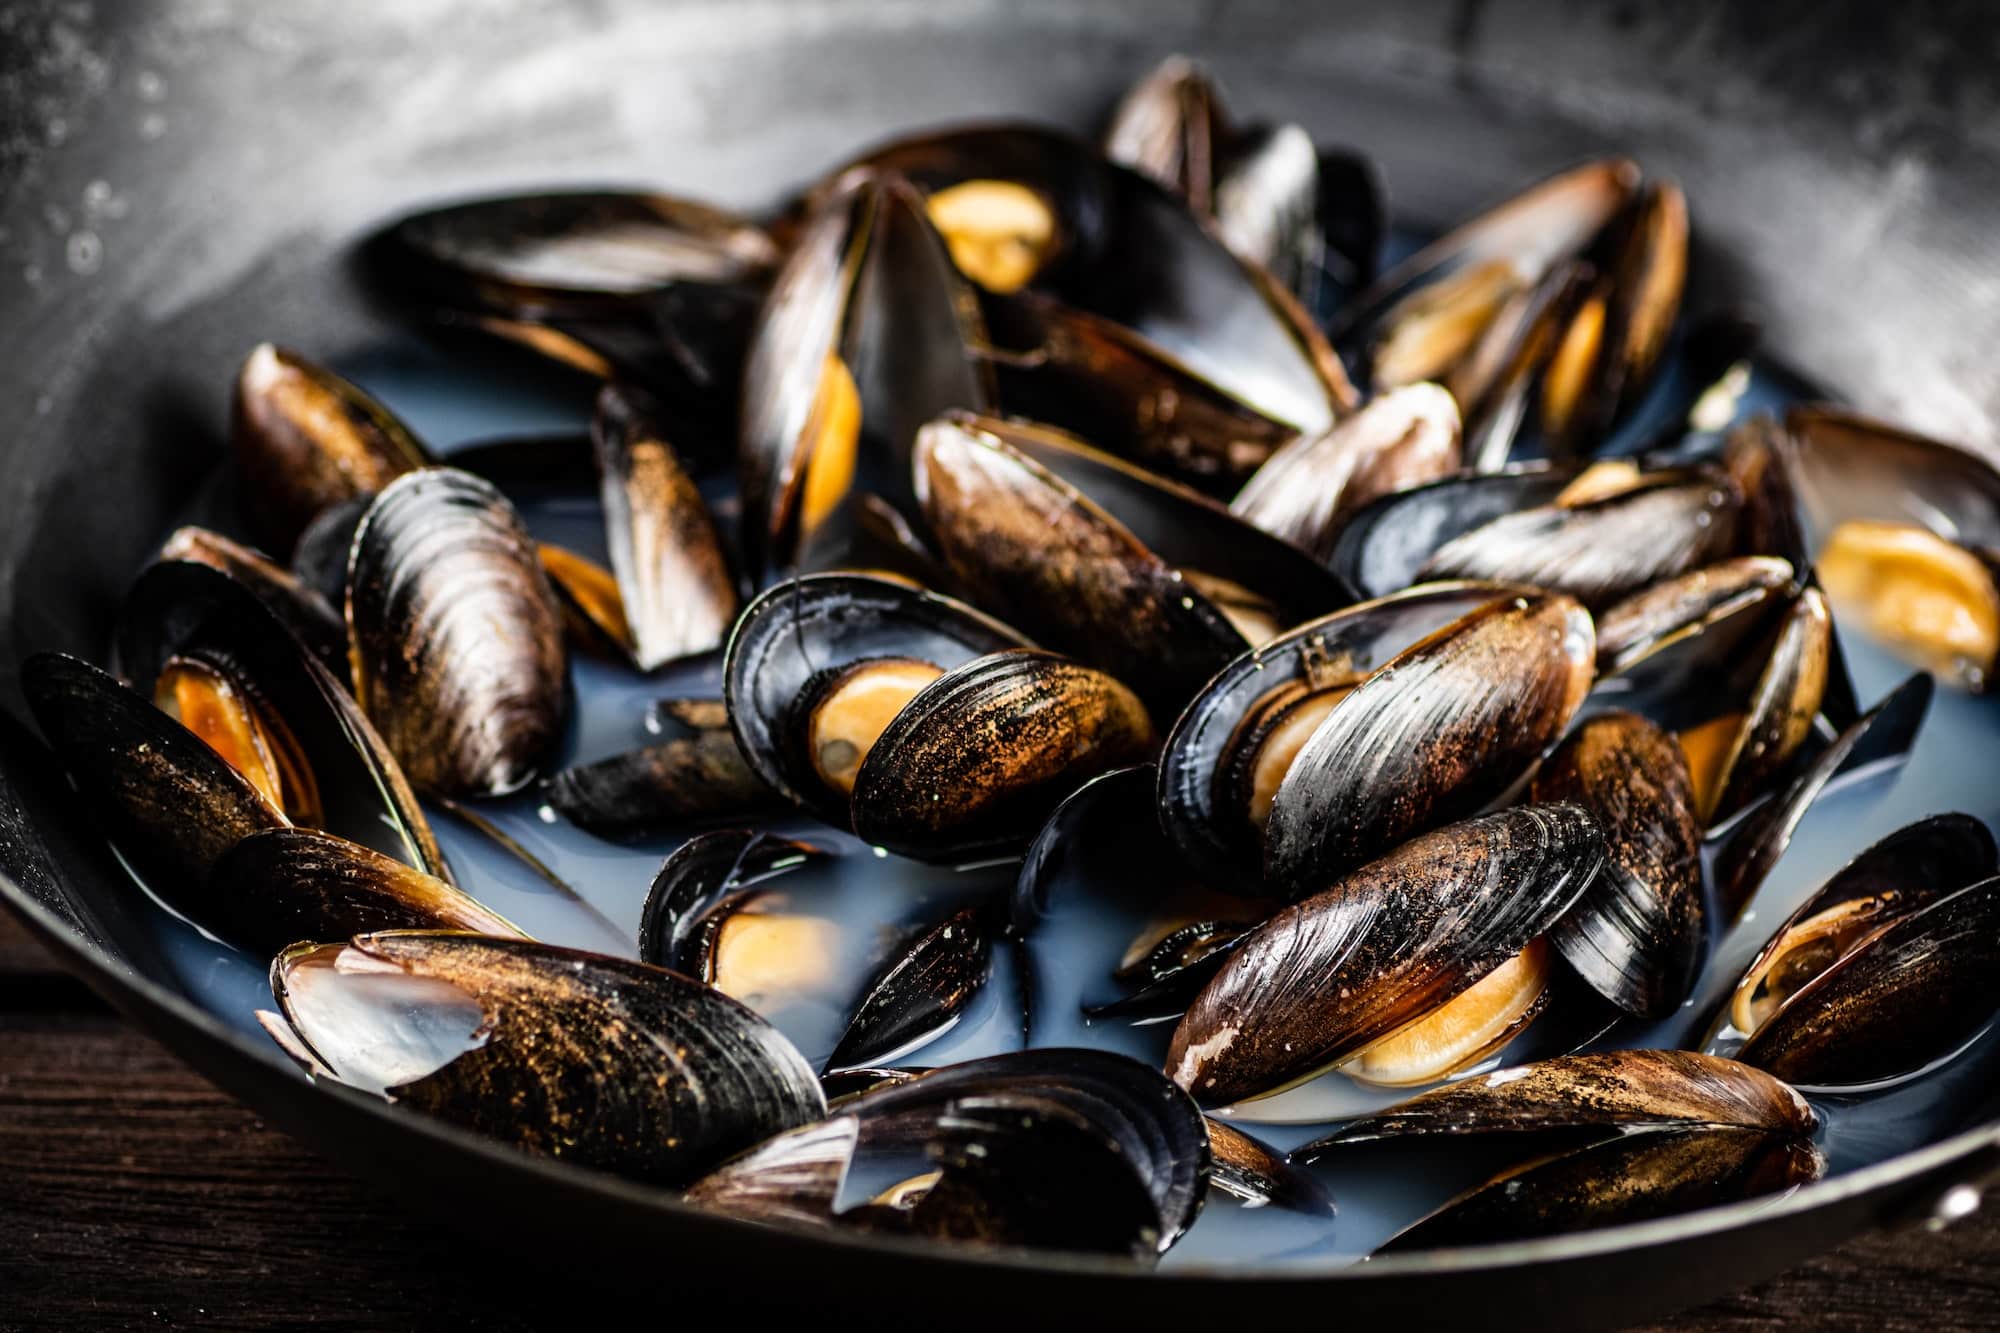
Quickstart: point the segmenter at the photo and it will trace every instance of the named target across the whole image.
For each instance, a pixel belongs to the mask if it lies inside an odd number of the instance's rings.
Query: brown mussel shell
[[[1225,771],[1238,751],[1245,726],[1266,701],[1286,692],[1335,688],[1361,680],[1406,648],[1487,603],[1519,591],[1494,585],[1449,583],[1419,586],[1302,624],[1225,665],[1181,713],[1161,750],[1157,804],[1161,826],[1175,847],[1214,886],[1239,893],[1263,894],[1260,837],[1229,801]]]
[[[757,1142],[824,1115],[824,1099],[812,1070],[782,1034],[746,1007],[710,987],[645,964],[520,940],[450,933],[387,932],[360,936],[347,945],[297,947],[273,962],[272,990],[303,1051],[333,1077],[366,1087],[365,1051],[348,1050],[337,1016],[315,1010],[311,990],[356,973],[379,984],[385,974],[454,991],[484,1012],[477,1043],[421,1077],[376,1090],[397,1103],[527,1150],[643,1180],[682,1185]]]
[[[1109,675],[1041,650],[1013,649],[978,658],[946,673],[919,692],[888,726],[860,766],[851,800],[854,832],[870,843],[927,861],[1023,849],[1059,802],[1089,778],[1146,757],[1156,739],[1142,703]],[[980,737],[981,745],[967,745],[966,737]]]
[[[1654,583],[1609,606],[1595,617],[1600,672],[1613,675],[1671,642],[1733,616],[1747,606],[1764,603],[1792,585],[1795,573],[1789,561],[1773,556],[1741,556]]]
[[[1179,55],[1167,57],[1133,85],[1120,100],[1103,135],[1104,154],[1112,161],[1140,172],[1186,200],[1189,208],[1198,215],[1212,212],[1218,163],[1232,131],[1216,85],[1200,65]]]
[[[438,468],[407,475],[390,484],[370,507],[354,537],[347,604],[355,695],[416,788],[450,796],[500,794],[530,781],[560,738],[565,704],[566,665],[562,610],[540,566],[538,551],[513,507],[490,483],[454,469]]]
[[[232,442],[251,517],[266,548],[288,558],[305,525],[328,506],[381,490],[394,478],[430,463],[426,449],[390,411],[354,385],[292,351],[263,344],[251,352],[238,374],[233,402]]]
[[[305,646],[327,670],[344,679],[347,659],[346,627],[340,611],[310,582],[271,561],[267,556],[208,529],[190,526],[177,529],[161,547],[157,561],[182,561],[204,564],[230,577],[253,594]],[[343,549],[340,579],[344,589],[345,557]]]
[[[1336,1211],[1333,1197],[1314,1175],[1296,1166],[1265,1143],[1223,1121],[1210,1117],[1206,1118],[1213,1161],[1211,1181],[1214,1187],[1252,1207],[1272,1206],[1304,1214],[1331,1217]]]
[[[545,794],[551,806],[571,822],[599,836],[616,839],[655,831],[688,821],[730,819],[782,807],[782,799],[749,766],[732,732],[725,726],[701,729],[606,758],[567,768],[549,778]]]
[[[1532,594],[1487,603],[1403,650],[1339,702],[1306,741],[1278,787],[1263,837],[1266,882],[1291,896],[1312,892],[1409,837],[1475,811],[1509,787],[1560,737],[1590,688],[1595,643],[1588,614],[1567,596]]]
[[[818,776],[798,732],[797,703],[810,681],[827,670],[874,658],[907,657],[949,669],[998,650],[1028,646],[1028,641],[1010,628],[967,605],[897,578],[855,573],[810,575],[773,586],[747,605],[731,633],[722,666],[729,722],[743,756],[759,779],[787,799],[839,828],[851,826],[850,803]]]
[[[409,929],[466,931],[491,936],[520,936],[520,929],[447,882],[344,839],[309,829],[289,828],[251,834],[216,861],[206,888],[213,907],[203,922],[234,945],[270,957],[295,941],[338,939],[372,931]]]
[[[1594,820],[1578,806],[1520,806],[1424,834],[1270,918],[1245,941],[1190,1006],[1173,1035],[1166,1064],[1169,1075],[1205,1105],[1224,1105],[1280,1091],[1335,1066],[1447,1003],[1541,936],[1567,911],[1601,867],[1605,845]]]
[[[1604,832],[1607,863],[1578,904],[1553,929],[1550,937],[1566,961],[1592,988],[1623,1010],[1642,1017],[1665,1018],[1693,991],[1705,948],[1700,825],[1696,816],[1693,784],[1681,747],[1667,734],[1637,714],[1611,711],[1583,721],[1539,768],[1530,788],[1533,801],[1572,801],[1594,814]]]
[[[2000,547],[2000,473],[1985,458],[1949,442],[1923,436],[1842,408],[1825,405],[1801,405],[1787,411],[1781,439],[1789,446],[1792,476],[1814,542],[1822,542],[1833,527],[1847,519],[1870,519],[1918,524],[1971,549]]]
[[[1573,467],[1534,463],[1491,472],[1469,472],[1385,495],[1353,512],[1337,533],[1327,565],[1357,598],[1379,598],[1423,581],[1419,572],[1436,549],[1507,514],[1552,503],[1577,475]]]

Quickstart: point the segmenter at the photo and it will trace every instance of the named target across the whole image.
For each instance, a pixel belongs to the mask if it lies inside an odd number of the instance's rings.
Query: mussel
[[[258,598],[273,615],[313,653],[323,667],[340,679],[346,677],[346,628],[337,601],[326,598],[314,583],[280,566],[261,553],[210,529],[190,526],[177,529],[159,549],[157,560],[202,563],[235,580]],[[340,582],[344,588],[345,562],[343,550]]]
[[[825,1114],[824,1098],[809,1066],[778,1030],[718,990],[645,964],[526,941],[455,933],[393,931],[357,936],[351,943],[294,946],[272,963],[272,988],[280,1013],[259,1015],[268,1032],[309,1070],[527,1150],[648,1181],[683,1185],[746,1147]]]
[[[638,944],[640,959],[710,984],[753,1007],[774,995],[823,987],[834,960],[833,924],[804,910],[769,910],[770,888],[787,874],[826,858],[827,852],[811,844],[763,833],[728,828],[695,836],[669,857],[654,880],[642,908]]]
[[[828,1061],[829,1070],[862,1067],[889,1062],[931,1041],[955,1025],[990,976],[993,939],[985,910],[970,906],[914,933],[869,985]]]
[[[1604,860],[1604,842],[1595,820],[1578,806],[1523,805],[1424,834],[1272,917],[1252,932],[1190,1006],[1174,1033],[1165,1065],[1172,1078],[1205,1105],[1224,1105],[1281,1091],[1328,1069],[1373,1056],[1366,1077],[1391,1084],[1429,1081],[1477,1062],[1503,1045],[1536,1014],[1547,979],[1546,947],[1536,945],[1586,888]]]

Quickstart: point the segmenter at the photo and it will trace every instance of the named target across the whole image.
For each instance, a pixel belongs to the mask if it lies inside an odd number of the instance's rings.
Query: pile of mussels
[[[412,309],[602,378],[589,457],[515,444],[438,463],[414,433],[358,388],[291,351],[257,347],[235,382],[233,438],[249,544],[202,528],[177,531],[132,586],[116,625],[116,673],[48,653],[21,668],[40,727],[108,836],[157,898],[231,945],[273,959],[267,1031],[304,1068],[526,1149],[672,1188],[705,1209],[797,1224],[1156,1258],[1187,1230],[1211,1189],[1279,1208],[1331,1209],[1303,1162],[1396,1136],[1477,1136],[1518,1145],[1515,1164],[1395,1237],[1392,1247],[1471,1243],[1613,1223],[1791,1187],[1823,1171],[1807,1090],[1894,1082],[1960,1051],[1992,1018],[2000,906],[1994,839],[1977,819],[1940,813],[1861,853],[1773,932],[1696,1051],[1589,1049],[1616,1019],[1672,1013],[1820,793],[1909,751],[1937,679],[1977,692],[2000,647],[2000,476],[1971,453],[1824,406],[1725,426],[1755,330],[1727,315],[1680,321],[1690,224],[1681,192],[1623,159],[1593,161],[1529,188],[1378,275],[1385,212],[1373,169],[1290,126],[1236,125],[1199,68],[1172,60],[1127,93],[1100,145],[1029,125],[966,127],[894,141],[836,169],[764,222],[658,193],[569,193],[482,200],[404,218],[369,243],[370,263]],[[1037,930],[1064,850],[1091,836],[1158,851],[1210,891],[1133,942],[1101,1021],[1174,1021],[1164,1071],[1094,1049],[1030,1049],[940,1068],[898,1067],[966,1011],[1000,948]],[[941,865],[1019,857],[1019,890],[920,928],[887,950],[824,1071],[739,997],[816,966],[817,935],[758,907],[778,878],[828,852],[757,827],[771,810],[804,812],[889,853]],[[477,802],[540,781],[550,807],[597,834],[706,825],[659,869],[631,960],[538,943],[453,878],[419,802]],[[673,734],[645,749],[551,775],[576,651],[649,670],[720,651],[724,697],[670,701]],[[1332,1072],[1423,1092],[1285,1156],[1210,1114]],[[610,566],[533,540],[496,480],[581,467],[600,490]],[[1833,635],[1833,616],[1924,668],[1863,713]],[[1609,460],[1593,459],[1652,387],[1672,342],[1687,373],[1668,425]],[[1549,1058],[1491,1073],[1492,1056],[1540,1021]],[[695,480],[734,467],[734,504],[712,515]],[[426,1027],[474,1033],[439,1064]]]

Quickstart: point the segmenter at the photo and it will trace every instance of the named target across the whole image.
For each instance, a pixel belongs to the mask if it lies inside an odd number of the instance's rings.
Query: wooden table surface
[[[492,1253],[419,1221],[330,1163],[273,1130],[112,1015],[80,984],[67,977],[0,911],[0,1329],[387,1327],[512,1329],[575,1324],[567,1293],[529,1290]],[[1993,1208],[1944,1231],[1868,1236],[1754,1289],[1688,1312],[1660,1330],[1960,1330],[2000,1328],[2000,1199]]]

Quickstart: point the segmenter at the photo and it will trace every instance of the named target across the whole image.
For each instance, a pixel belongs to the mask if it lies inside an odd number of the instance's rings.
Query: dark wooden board
[[[360,1327],[499,1330],[577,1325],[576,1295],[592,1288],[587,1276],[557,1292],[528,1287],[503,1257],[410,1215],[256,1118],[87,999],[0,913],[0,966],[17,981],[0,989],[0,1329]],[[2000,1328],[2000,1212],[1976,1216],[1942,1232],[1868,1236],[1751,1291],[1712,1303],[1655,1330],[1852,1330],[1856,1333],[1927,1333]],[[646,1322],[677,1323],[676,1312],[662,1310]]]

